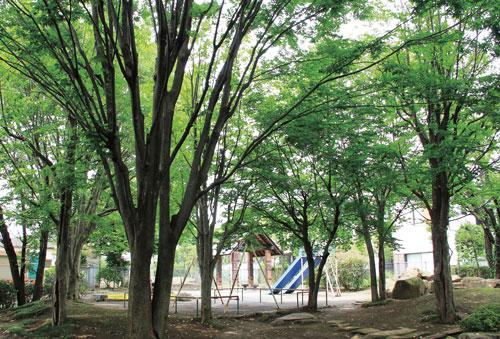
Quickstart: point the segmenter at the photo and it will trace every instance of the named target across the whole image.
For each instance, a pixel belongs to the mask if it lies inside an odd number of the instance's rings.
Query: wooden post
[[[268,283],[271,284],[272,284],[272,257],[271,250],[267,249],[265,251],[265,264],[266,278]]]
[[[253,263],[253,254],[249,252],[247,252],[247,262],[248,280],[248,284],[250,288],[253,288],[254,284],[254,280]]]
[[[216,262],[216,285],[219,289],[222,288],[222,256],[218,256]]]
[[[238,273],[240,265],[240,253],[235,251],[231,253],[231,258],[232,274],[231,279],[232,277],[233,287],[236,283],[237,287],[239,284],[239,280]]]

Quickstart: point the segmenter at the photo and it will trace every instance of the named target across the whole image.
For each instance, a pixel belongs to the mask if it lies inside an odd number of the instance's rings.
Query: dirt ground
[[[342,321],[358,327],[374,327],[380,329],[395,329],[402,326],[417,329],[420,333],[435,334],[457,326],[435,324],[433,320],[434,296],[428,295],[417,299],[398,301],[394,300],[384,305],[364,308],[358,305],[351,309],[336,306],[321,309],[316,315],[318,321],[304,324],[295,323],[277,326],[272,323],[278,315],[268,312],[240,317],[217,317],[210,327],[202,326],[196,319],[179,316],[170,317],[169,337],[174,338],[314,338],[350,338],[353,334],[340,330],[327,321],[335,320]],[[23,319],[14,319],[12,312],[0,312],[0,338],[50,338],[55,337],[78,338],[125,338],[127,326],[126,310],[105,308],[85,303],[69,303],[69,321],[62,328],[55,330],[50,326],[50,315],[48,311],[34,317]],[[462,316],[465,316],[478,306],[485,303],[500,302],[500,289],[456,289],[455,298],[457,307]],[[281,316],[287,312],[282,310]],[[296,308],[290,311],[296,312]]]

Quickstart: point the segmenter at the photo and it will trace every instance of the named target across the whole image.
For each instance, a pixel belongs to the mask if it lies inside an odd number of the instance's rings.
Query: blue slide
[[[292,293],[300,286],[302,279],[307,279],[309,272],[309,267],[307,263],[307,258],[304,256],[299,256],[294,260],[283,274],[272,287],[273,288],[272,292],[275,294],[279,294],[281,289],[283,289],[285,293]],[[315,257],[315,268],[318,266],[322,258],[318,256],[319,257]]]

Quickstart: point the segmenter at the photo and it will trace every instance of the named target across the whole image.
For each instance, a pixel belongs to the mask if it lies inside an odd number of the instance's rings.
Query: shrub
[[[491,269],[487,266],[483,266],[479,267],[479,273],[476,266],[466,265],[461,265],[460,267],[456,267],[456,273],[462,277],[468,276],[469,277],[473,277],[478,276],[482,278],[488,279],[489,278],[494,278],[494,270]]]
[[[14,306],[16,302],[16,291],[12,282],[7,281],[3,280],[0,280],[0,309],[6,309]]]
[[[43,295],[51,297],[55,280],[55,267],[51,267],[47,269],[46,269],[44,274]]]
[[[352,256],[341,258],[338,263],[338,268],[339,282],[345,289],[350,290],[358,290],[363,287],[365,279],[369,276],[366,269],[366,263],[364,259],[360,257]]]
[[[466,331],[474,331],[495,332],[500,330],[500,303],[493,304],[489,304],[483,305],[479,307],[471,313],[472,314],[460,322],[460,326]]]
[[[97,276],[99,281],[103,280],[107,288],[110,288],[112,284],[115,287],[120,286],[123,281],[123,270],[122,268],[118,268],[112,267],[106,266],[108,267],[101,268]]]

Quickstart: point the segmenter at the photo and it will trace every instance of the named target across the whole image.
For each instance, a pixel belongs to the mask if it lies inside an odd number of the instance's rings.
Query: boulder
[[[452,282],[461,282],[462,278],[458,275],[452,275],[451,278],[452,278]]]
[[[500,279],[485,279],[478,277],[464,277],[460,282],[461,285],[466,288],[484,288],[488,287],[495,288],[499,288],[500,286]]]
[[[417,298],[425,294],[427,290],[427,288],[424,282],[421,278],[415,277],[413,278],[405,279],[397,281],[394,288],[392,292],[392,299],[410,299]]]
[[[486,283],[488,286],[489,287],[496,288],[500,288],[500,279],[486,279]]]
[[[409,268],[399,276],[399,280],[403,280],[411,278],[416,278],[414,277],[422,278],[422,274],[419,268]]]

